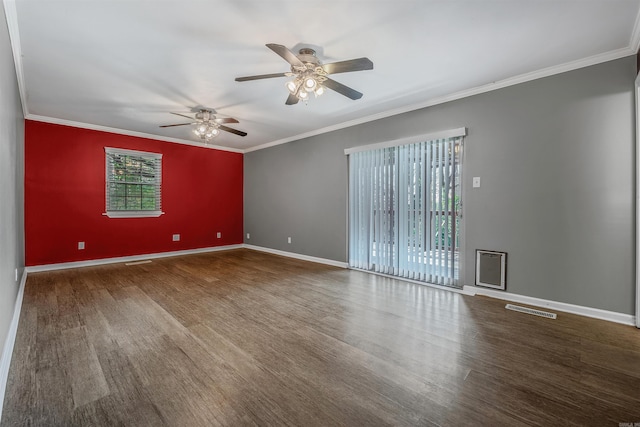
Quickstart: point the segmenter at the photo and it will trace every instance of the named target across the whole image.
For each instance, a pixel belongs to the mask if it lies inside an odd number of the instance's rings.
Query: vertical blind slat
[[[427,169],[428,171],[427,154],[427,145],[423,141],[421,144],[421,179],[422,187],[420,195],[421,195],[422,228],[421,245],[422,262],[420,263],[421,275],[420,280],[428,280],[427,271],[427,262],[430,258],[428,254],[427,236],[429,232],[428,211],[428,201],[427,196],[428,192]]]
[[[400,195],[397,199],[398,213],[397,217],[398,231],[398,248],[407,244],[408,229],[406,220],[407,214],[407,207],[405,203],[403,203]],[[398,275],[403,276],[406,274],[407,268],[407,262],[406,260],[399,251],[397,251],[398,269]],[[400,168],[396,168],[396,174],[398,177],[398,192],[407,185],[406,175],[401,172]],[[406,154],[404,147],[397,147],[397,151],[399,162],[404,162]]]
[[[449,247],[451,244],[451,239],[449,236],[449,226],[451,223],[451,212],[449,208],[449,204],[451,200],[449,197],[451,188],[450,184],[451,174],[451,165],[450,161],[451,155],[451,145],[450,141],[443,141],[445,158],[444,167],[445,184],[444,191],[443,204],[442,208],[445,213],[444,218],[444,228],[445,232],[444,239],[444,252],[443,256],[444,260],[444,267],[445,275],[447,282],[451,274],[449,267],[450,263],[449,256]]]
[[[409,241],[410,245],[408,247],[409,253],[407,258],[409,270],[406,276],[412,279],[417,279],[417,262],[416,258],[418,254],[418,245],[417,236],[419,233],[419,218],[417,214],[417,199],[415,194],[418,184],[416,172],[417,168],[416,157],[417,149],[415,145],[409,146],[410,166],[407,176],[409,184],[406,188],[407,193],[403,195],[405,203],[409,203],[409,207],[411,224],[409,232]]]

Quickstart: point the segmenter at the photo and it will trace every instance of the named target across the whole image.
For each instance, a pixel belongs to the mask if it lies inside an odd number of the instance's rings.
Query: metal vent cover
[[[137,261],[125,263],[126,266],[130,266],[144,264],[150,263],[153,261],[149,260],[143,260],[141,261]]]
[[[506,260],[507,256],[506,252],[502,252],[485,250],[476,250],[476,286],[488,287],[502,290],[506,290]]]
[[[544,311],[515,305],[508,304],[504,307],[509,310],[520,312],[533,315],[552,319],[556,319],[557,315],[554,313]]]

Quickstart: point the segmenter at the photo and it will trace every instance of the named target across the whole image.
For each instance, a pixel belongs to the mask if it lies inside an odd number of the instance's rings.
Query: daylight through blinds
[[[349,153],[349,264],[353,267],[448,286],[458,286],[461,196],[460,185],[460,160],[463,137],[452,137],[365,151]]]
[[[161,154],[109,148],[105,148],[106,158],[106,212],[153,212],[161,210]]]

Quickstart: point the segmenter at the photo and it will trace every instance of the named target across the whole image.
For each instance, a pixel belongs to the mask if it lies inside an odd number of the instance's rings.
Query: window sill
[[[161,211],[109,211],[102,214],[110,218],[142,218],[159,217],[165,213]]]

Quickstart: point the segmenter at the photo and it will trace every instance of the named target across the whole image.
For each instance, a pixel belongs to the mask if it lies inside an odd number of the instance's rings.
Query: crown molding
[[[239,153],[243,153],[245,150],[209,144],[200,143],[193,141],[156,135],[140,132],[92,124],[85,123],[50,117],[28,114],[24,119],[35,121],[61,125],[92,130],[107,132],[117,134],[137,137],[161,141],[187,145],[210,149]]]
[[[640,10],[638,11],[630,38],[628,46],[608,52],[523,74],[487,84],[417,103],[333,125],[244,149],[239,149],[221,146],[204,144],[182,139],[166,137],[157,135],[49,117],[29,114],[27,103],[27,92],[23,69],[22,57],[16,5],[16,0],[3,0],[8,28],[10,37],[23,112],[25,119],[101,131],[212,149],[240,153],[248,153],[346,128],[421,109],[534,80],[606,62],[637,54],[640,47]]]
[[[550,67],[483,85],[468,89],[444,96],[434,98],[418,103],[348,121],[290,137],[281,139],[245,149],[245,153],[255,151],[314,136],[374,121],[412,111],[484,93],[534,80],[618,59],[635,54],[637,50],[633,50],[630,46],[589,57]]]
[[[42,122],[113,133],[187,145],[230,152],[240,153],[244,153],[244,149],[239,149],[215,145],[200,143],[193,141],[156,135],[110,127],[38,115],[30,114],[28,110],[27,99],[27,89],[24,75],[20,37],[17,14],[16,0],[3,0],[3,3],[13,56],[16,73],[16,77],[22,106],[23,115],[24,119]]]
[[[3,0],[6,19],[13,55],[20,98],[21,100],[23,115],[25,118],[28,114],[27,99],[27,93],[23,70],[22,55],[18,23],[16,4],[15,0]]]
[[[640,9],[636,17],[629,44],[629,48],[632,52],[632,54],[637,54],[640,48]]]

